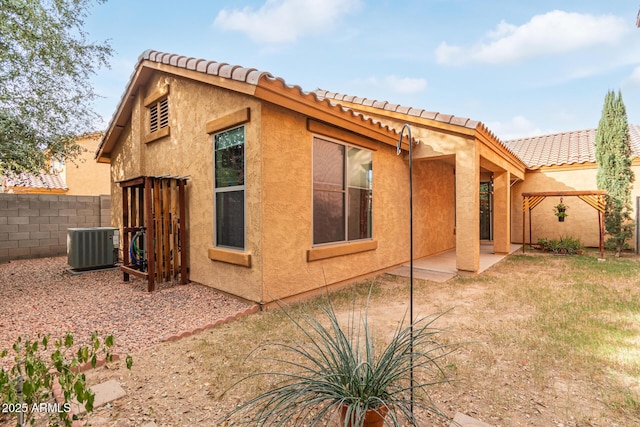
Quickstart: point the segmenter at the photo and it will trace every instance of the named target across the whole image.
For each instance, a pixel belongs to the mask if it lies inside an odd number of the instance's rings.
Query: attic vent
[[[169,122],[168,102],[168,98],[165,98],[150,106],[150,132],[154,132],[160,129],[168,126]]]

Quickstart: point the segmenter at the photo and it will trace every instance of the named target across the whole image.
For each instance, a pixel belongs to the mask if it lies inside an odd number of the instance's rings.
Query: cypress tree
[[[597,170],[597,184],[598,188],[606,191],[606,207],[604,216],[606,233],[610,236],[606,243],[607,247],[615,250],[615,254],[618,258],[623,250],[627,247],[626,241],[633,236],[633,222],[631,214],[631,186],[634,180],[634,174],[631,168],[631,152],[630,137],[625,106],[620,91],[617,97],[613,91],[609,91],[605,97],[604,105],[595,138]]]

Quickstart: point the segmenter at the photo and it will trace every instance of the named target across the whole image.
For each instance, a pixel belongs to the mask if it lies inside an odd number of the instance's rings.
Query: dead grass
[[[451,310],[435,324],[447,331],[440,338],[447,343],[464,343],[442,364],[453,382],[433,387],[430,399],[449,416],[462,412],[495,426],[553,426],[638,425],[640,419],[640,260],[632,256],[599,264],[594,255],[564,257],[536,253],[512,256],[477,278],[459,278],[446,283],[415,282],[415,313],[427,315]],[[141,425],[144,420],[156,420],[159,425],[180,425],[196,422],[211,425],[235,405],[271,386],[270,380],[251,381],[229,388],[248,374],[271,369],[270,362],[249,355],[262,343],[303,339],[281,311],[274,310],[260,313],[177,342],[154,346],[150,351],[135,355],[136,364],[130,373],[117,366],[93,373],[94,382],[116,377],[130,394],[107,409],[100,409],[88,419],[90,425]],[[383,276],[377,279],[371,302],[370,316],[381,338],[394,329],[408,310],[408,280]],[[340,310],[347,310],[355,292],[362,301],[370,285],[365,283],[335,295],[334,301]],[[446,421],[420,414],[425,425],[449,425]],[[178,403],[188,403],[188,411],[176,411]],[[305,310],[315,310],[317,305],[313,301],[305,303]]]

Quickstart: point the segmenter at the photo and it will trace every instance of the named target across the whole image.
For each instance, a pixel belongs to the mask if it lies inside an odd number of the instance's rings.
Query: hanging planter
[[[566,210],[567,210],[567,206],[562,202],[562,198],[561,197],[560,203],[555,206],[554,207],[554,214],[558,217],[558,221],[560,222],[564,222],[564,220],[567,215]]]

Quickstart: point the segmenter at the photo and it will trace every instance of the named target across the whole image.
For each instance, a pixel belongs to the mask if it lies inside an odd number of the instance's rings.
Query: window
[[[313,140],[313,244],[320,244],[367,239],[372,237],[372,155],[370,151],[317,138]]]
[[[150,114],[150,132],[152,133],[157,131],[168,126],[169,120],[168,102],[168,98],[165,98],[149,106]]]
[[[214,164],[215,242],[216,246],[244,250],[245,246],[245,159],[244,152],[245,132],[244,125],[236,128],[214,134]]]

